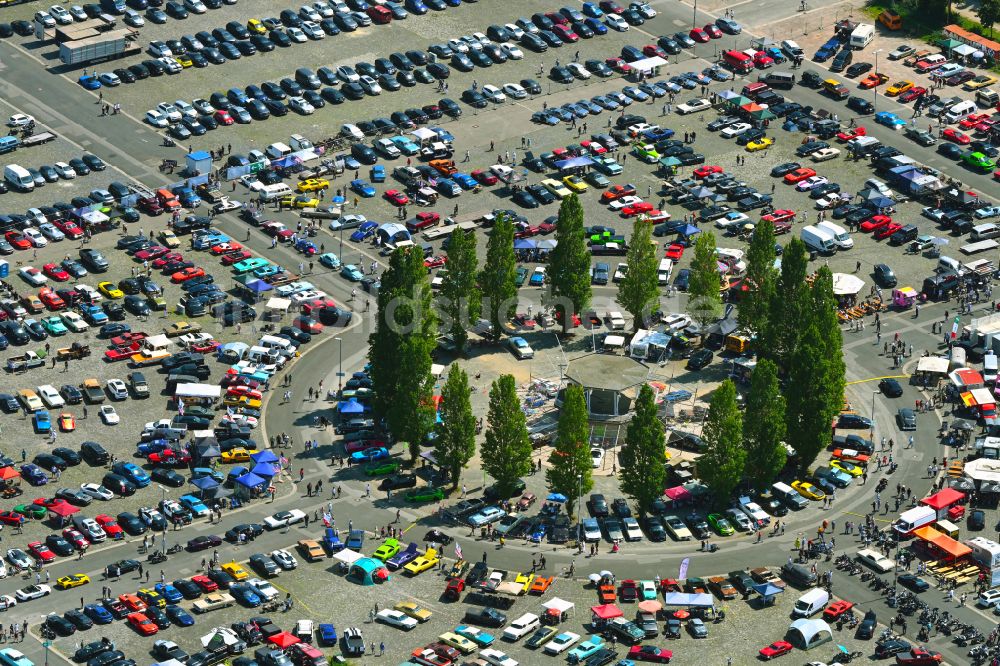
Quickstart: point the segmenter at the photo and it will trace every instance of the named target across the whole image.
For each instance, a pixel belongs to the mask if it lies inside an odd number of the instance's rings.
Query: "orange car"
[[[533,581],[530,590],[530,594],[542,594],[547,591],[554,578],[551,576],[547,577],[537,576]]]
[[[888,79],[886,75],[879,73],[875,73],[873,72],[860,81],[859,86],[864,89],[870,89],[886,83]]]
[[[615,586],[612,584],[601,584],[598,588],[598,593],[601,604],[616,603],[617,599],[617,594]]]
[[[850,462],[867,465],[870,459],[869,455],[860,452],[856,450],[848,449],[843,449],[837,448],[833,452],[831,457]]]
[[[171,277],[171,282],[178,283],[185,282],[196,277],[200,277],[205,275],[204,269],[197,267],[189,267],[175,273]]]
[[[141,613],[147,609],[147,604],[135,594],[126,593],[119,595],[118,600],[124,604],[129,610]]]
[[[139,633],[144,636],[150,636],[158,633],[158,627],[145,615],[139,612],[128,614],[127,619],[130,625]]]
[[[840,616],[850,612],[854,605],[853,603],[845,600],[839,600],[832,603],[824,610],[823,615],[825,621],[836,621]]]

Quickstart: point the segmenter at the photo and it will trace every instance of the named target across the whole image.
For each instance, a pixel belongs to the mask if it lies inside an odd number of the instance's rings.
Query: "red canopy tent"
[[[64,502],[56,504],[48,508],[48,513],[56,515],[63,518],[78,512],[79,508]]]
[[[964,512],[964,506],[960,506],[966,498],[966,494],[952,488],[945,488],[935,494],[920,500],[920,504],[934,509],[939,519],[943,519],[946,515],[953,520],[961,517]]]
[[[266,639],[280,648],[285,649],[293,645],[301,642],[299,638],[288,632],[282,632],[271,636]]]
[[[591,610],[595,618],[606,621],[615,618],[623,616],[623,611],[614,604],[605,604],[603,605],[591,607]]]
[[[682,486],[678,486],[669,488],[664,491],[665,496],[674,501],[679,501],[690,500],[693,496],[687,489]]]

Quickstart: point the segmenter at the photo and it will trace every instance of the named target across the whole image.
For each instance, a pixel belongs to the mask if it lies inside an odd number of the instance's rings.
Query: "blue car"
[[[465,190],[470,190],[474,188],[478,185],[477,181],[469,175],[461,172],[456,172],[451,175],[451,178],[455,181]]]
[[[192,495],[184,495],[179,498],[179,502],[197,516],[208,514],[210,509],[200,500]]]
[[[236,601],[248,607],[255,608],[261,604],[261,598],[249,584],[240,584],[230,587],[229,592]]]
[[[154,586],[154,590],[166,599],[169,604],[173,604],[182,600],[184,596],[171,584],[163,583],[159,583]]]
[[[33,413],[32,419],[35,432],[42,434],[48,434],[51,430],[51,420],[49,412],[46,410],[40,410]]]
[[[171,604],[166,607],[165,612],[172,622],[178,626],[183,627],[188,627],[196,623],[194,619],[184,608],[175,604]]]
[[[363,241],[374,234],[378,226],[377,222],[367,221],[359,226],[350,236],[350,241],[359,242]]]
[[[137,454],[143,457],[145,457],[153,453],[157,453],[171,447],[168,441],[164,439],[156,439],[148,442],[142,442],[137,445]]]
[[[84,614],[92,620],[96,624],[103,625],[112,623],[115,620],[112,614],[100,604],[87,604],[83,610]]]
[[[336,630],[334,625],[329,623],[322,623],[318,625],[319,641],[321,646],[333,646],[337,644],[338,638]]]
[[[591,2],[586,2],[582,4],[581,10],[586,17],[597,18],[604,16],[603,10],[599,7],[597,3]]]
[[[350,189],[365,198],[371,198],[375,196],[376,192],[375,188],[365,180],[361,179],[356,179],[351,181],[350,185]]]
[[[547,528],[545,522],[539,522],[536,527],[529,536],[529,540],[533,543],[541,543],[544,539],[547,532]]]
[[[319,263],[328,268],[336,270],[341,266],[341,261],[337,255],[333,253],[327,252],[319,256]]]
[[[780,48],[771,46],[765,49],[768,55],[773,59],[776,64],[784,63],[787,59],[785,55]]]
[[[356,265],[346,265],[342,267],[340,274],[344,277],[353,282],[359,282],[363,279],[363,275]]]
[[[101,88],[102,86],[97,76],[86,74],[79,77],[78,82],[81,86],[88,90],[96,90]]]
[[[455,181],[449,178],[442,178],[437,183],[437,190],[442,194],[449,197],[455,197],[460,195],[462,190]]]
[[[359,464],[383,459],[389,457],[389,451],[383,447],[374,447],[365,450],[352,453],[350,457],[352,464]]]
[[[300,239],[296,241],[294,248],[298,251],[309,256],[317,253],[319,249],[315,243],[307,239]]]
[[[559,117],[547,111],[539,111],[532,114],[531,118],[532,122],[551,126],[558,125],[560,121]]]
[[[675,133],[675,131],[669,128],[652,128],[644,131],[642,135],[646,141],[654,143],[661,140],[670,139]]]
[[[900,118],[895,113],[884,111],[875,114],[875,122],[886,126],[895,129],[906,125],[906,121]]]
[[[146,472],[134,464],[127,462],[123,462],[118,468],[118,472],[140,488],[148,486],[151,482],[150,478]]]
[[[608,30],[608,26],[597,18],[589,17],[583,23],[592,30],[598,36],[607,34]]]
[[[386,181],[385,167],[381,165],[376,165],[371,168],[370,173],[370,178],[372,182],[379,183]]]
[[[270,264],[258,268],[251,272],[256,278],[261,279],[284,272],[283,267],[277,265]]]

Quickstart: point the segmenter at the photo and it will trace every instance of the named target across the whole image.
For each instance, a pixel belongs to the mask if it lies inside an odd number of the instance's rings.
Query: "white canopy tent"
[[[291,303],[289,299],[277,297],[271,297],[267,302],[265,307],[270,312],[283,314],[287,313]]]
[[[178,385],[175,390],[175,397],[180,398],[217,399],[221,397],[221,391],[222,387],[218,385],[199,383],[184,383]],[[206,431],[205,432],[211,433],[214,431]]]
[[[557,597],[555,597],[542,604],[542,607],[547,611],[553,611],[562,614],[572,611],[575,616],[575,604]]]
[[[347,565],[351,565],[358,560],[364,558],[365,556],[351,549],[344,549],[334,554],[333,558]]]
[[[942,374],[946,374],[948,371],[949,362],[947,358],[936,356],[927,356],[919,359],[917,369],[918,372],[922,372]]]
[[[788,640],[796,647],[803,650],[808,650],[833,640],[832,630],[824,620],[803,618],[791,623],[788,632]]]
[[[836,296],[850,296],[858,294],[866,283],[860,278],[853,275],[841,273],[833,273],[833,291]]]

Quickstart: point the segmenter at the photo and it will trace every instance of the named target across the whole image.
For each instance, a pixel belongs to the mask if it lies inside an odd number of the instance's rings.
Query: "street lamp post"
[[[342,341],[342,337],[336,337],[334,338],[338,343],[339,358],[338,371],[337,375],[338,377],[338,391],[342,390],[343,382],[343,372]]]
[[[878,64],[878,59],[879,55],[882,51],[882,49],[878,49],[874,52],[875,60],[875,67],[874,71],[876,75],[879,73]],[[873,111],[875,110],[877,103],[877,96],[878,84],[873,87]]]
[[[578,486],[578,503],[577,512],[578,534],[578,546],[582,541],[582,474],[577,474]]]
[[[167,533],[167,527],[165,523],[161,535],[161,548],[162,554],[166,555],[167,541],[166,535]],[[161,491],[161,507],[164,505],[167,492],[167,488],[159,484],[158,486]]]
[[[880,394],[881,394],[881,390],[872,391],[872,400],[871,417],[871,421],[872,425],[870,431],[870,436],[873,442],[875,437],[874,433],[875,421],[875,397]]]

